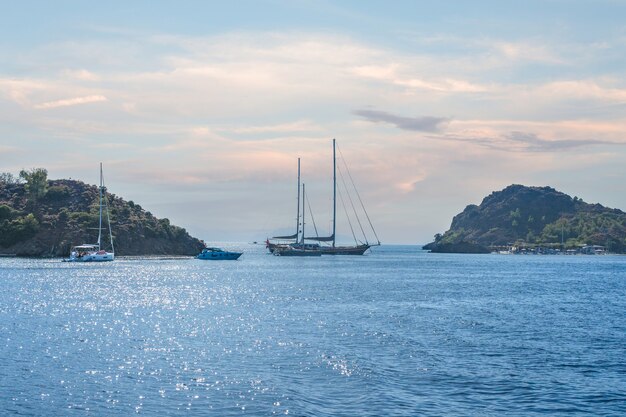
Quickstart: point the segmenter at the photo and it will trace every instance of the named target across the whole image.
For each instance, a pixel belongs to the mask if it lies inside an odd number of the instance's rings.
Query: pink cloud
[[[91,96],[77,97],[68,99],[64,99],[55,101],[45,102],[34,106],[34,108],[39,109],[51,109],[55,108],[73,106],[92,103],[99,102],[107,101],[107,97],[100,95],[89,95]]]

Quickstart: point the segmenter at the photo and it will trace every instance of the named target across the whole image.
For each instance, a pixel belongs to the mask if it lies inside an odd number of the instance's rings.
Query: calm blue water
[[[106,264],[69,264],[51,260],[0,259],[0,415],[177,415],[184,416],[277,415],[312,416],[521,415],[626,415],[626,256],[530,256],[426,254],[413,247],[382,247],[365,257],[290,258],[267,256],[261,246],[240,246],[246,251],[239,261],[159,260],[120,260]]]

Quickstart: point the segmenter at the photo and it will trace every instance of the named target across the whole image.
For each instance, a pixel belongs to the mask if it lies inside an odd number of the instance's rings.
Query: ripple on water
[[[71,411],[104,415],[132,414],[203,415],[448,415],[625,414],[624,390],[626,327],[624,292],[626,261],[623,257],[533,257],[453,256],[421,253],[410,247],[386,247],[368,256],[298,260],[275,258],[250,246],[240,261],[216,263],[185,259],[120,259],[113,263],[81,265],[40,260],[0,259],[0,392],[0,414],[66,414]]]

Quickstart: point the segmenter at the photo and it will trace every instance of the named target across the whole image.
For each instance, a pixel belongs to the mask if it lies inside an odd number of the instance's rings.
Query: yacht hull
[[[370,247],[370,245],[364,244],[366,245],[350,246],[323,247],[320,248],[320,252],[324,255],[363,255]]]
[[[114,253],[104,252],[106,253],[101,253],[95,252],[97,253],[90,253],[79,256],[72,255],[69,259],[64,259],[64,262],[106,262],[114,260]],[[105,251],[100,251],[103,252]]]
[[[203,249],[201,253],[196,256],[196,259],[205,260],[237,260],[242,254],[242,252],[235,252],[225,251],[220,248],[211,247]]]
[[[275,248],[273,254],[276,256],[304,257],[310,257],[314,256],[318,257],[322,255],[321,251],[318,249],[314,250],[290,247],[282,247],[280,248]]]
[[[237,260],[243,253],[230,252],[220,253],[208,253],[202,253],[196,256],[197,259],[206,260]]]

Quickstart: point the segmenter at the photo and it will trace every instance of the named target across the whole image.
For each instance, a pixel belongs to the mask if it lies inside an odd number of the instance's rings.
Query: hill
[[[48,180],[46,170],[40,168],[29,172],[21,171],[22,180],[5,173],[0,175],[0,254],[14,254],[20,256],[68,256],[71,246],[84,243],[93,243],[97,241],[99,187],[74,180]],[[185,229],[170,224],[169,219],[158,219],[139,205],[107,192],[116,255],[195,255],[204,247],[203,242],[190,236]]]
[[[585,245],[604,245],[610,252],[622,253],[626,251],[626,213],[620,210],[607,208],[599,204],[589,204],[576,197],[573,198],[550,187],[531,187],[520,185],[511,185],[484,198],[479,206],[469,205],[459,214],[453,218],[450,229],[442,235],[436,234],[435,241],[424,247],[436,252],[489,252],[491,247],[510,245],[537,245],[560,247],[562,242],[567,249]]]

